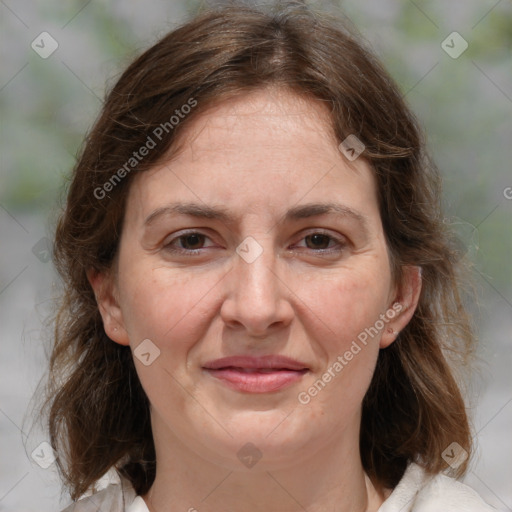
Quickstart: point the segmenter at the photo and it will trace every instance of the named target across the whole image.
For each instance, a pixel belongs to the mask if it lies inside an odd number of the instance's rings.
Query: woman
[[[167,35],[130,65],[111,91],[76,166],[55,242],[55,261],[65,284],[65,297],[58,316],[49,390],[49,432],[65,482],[75,503],[66,510],[153,512],[175,510],[326,511],[491,511],[472,490],[443,473],[463,476],[469,460],[471,437],[463,399],[446,353],[457,354],[460,365],[467,359],[473,341],[459,291],[455,260],[440,212],[438,173],[426,155],[419,126],[381,65],[342,23],[312,14],[307,8],[290,6],[270,13],[237,5],[207,12]],[[109,471],[113,477],[103,489],[96,482]]]

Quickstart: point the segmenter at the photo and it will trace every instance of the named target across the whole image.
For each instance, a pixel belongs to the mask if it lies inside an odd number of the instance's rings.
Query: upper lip
[[[301,362],[285,356],[277,355],[257,356],[231,356],[213,360],[204,364],[203,368],[211,370],[216,370],[228,368],[259,369],[275,369],[299,371],[308,369],[307,365]]]

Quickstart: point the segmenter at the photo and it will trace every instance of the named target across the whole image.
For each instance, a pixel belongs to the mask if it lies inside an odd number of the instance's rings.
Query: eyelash
[[[164,245],[164,249],[169,252],[174,254],[189,255],[199,255],[204,248],[196,249],[187,249],[179,248],[179,249],[172,247],[173,243],[192,235],[199,235],[209,240],[208,236],[198,231],[188,231],[190,232],[185,232],[174,238]],[[324,254],[330,254],[334,252],[342,252],[347,246],[347,241],[320,230],[318,231],[314,231],[303,236],[301,240],[314,235],[321,235],[326,237],[337,244],[339,248],[318,249],[320,250],[309,249],[316,253],[321,255]],[[310,248],[304,247],[306,249]]]

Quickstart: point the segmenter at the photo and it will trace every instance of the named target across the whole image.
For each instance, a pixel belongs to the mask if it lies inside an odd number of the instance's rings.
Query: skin
[[[90,274],[108,336],[115,342],[135,348],[148,338],[161,352],[148,367],[135,357],[137,372],[151,403],[151,418],[157,456],[157,476],[145,500],[151,512],[175,510],[222,511],[230,510],[273,511],[376,511],[390,492],[371,482],[364,473],[359,454],[359,431],[362,400],[370,383],[380,348],[388,346],[413,315],[421,288],[418,268],[407,267],[401,284],[393,283],[372,170],[362,157],[350,163],[338,149],[325,105],[281,89],[265,89],[227,100],[197,116],[181,134],[182,149],[172,160],[136,176],[130,188],[116,267],[110,275]],[[209,360],[241,354],[252,355],[282,354],[306,363],[309,370],[299,382],[283,390],[253,395],[228,388],[201,368]],[[372,325],[398,301],[403,309],[335,376],[307,405],[298,402],[298,393],[309,389],[350,346],[360,333]],[[156,210],[176,202],[223,207],[234,218],[229,221],[181,215],[159,215],[146,227],[143,222]],[[360,218],[332,213],[283,222],[285,212],[298,205],[331,202],[357,213]],[[261,255],[248,264],[235,250],[250,235],[262,249]],[[251,469],[242,464],[236,453],[250,441],[263,457]],[[206,237],[179,238],[188,229]],[[199,249],[197,254],[186,254],[186,249]],[[311,239],[316,232],[328,236]]]

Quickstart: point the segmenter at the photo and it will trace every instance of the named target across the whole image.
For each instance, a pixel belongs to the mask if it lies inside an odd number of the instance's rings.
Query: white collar
[[[496,511],[484,502],[473,489],[443,474],[430,476],[418,464],[410,463],[402,478],[391,494],[377,511],[380,512],[491,512]],[[111,472],[107,478],[102,483],[103,489],[76,502],[62,512],[87,512],[101,510],[107,510],[111,512],[150,512],[141,496],[136,496],[132,486],[127,479]]]

